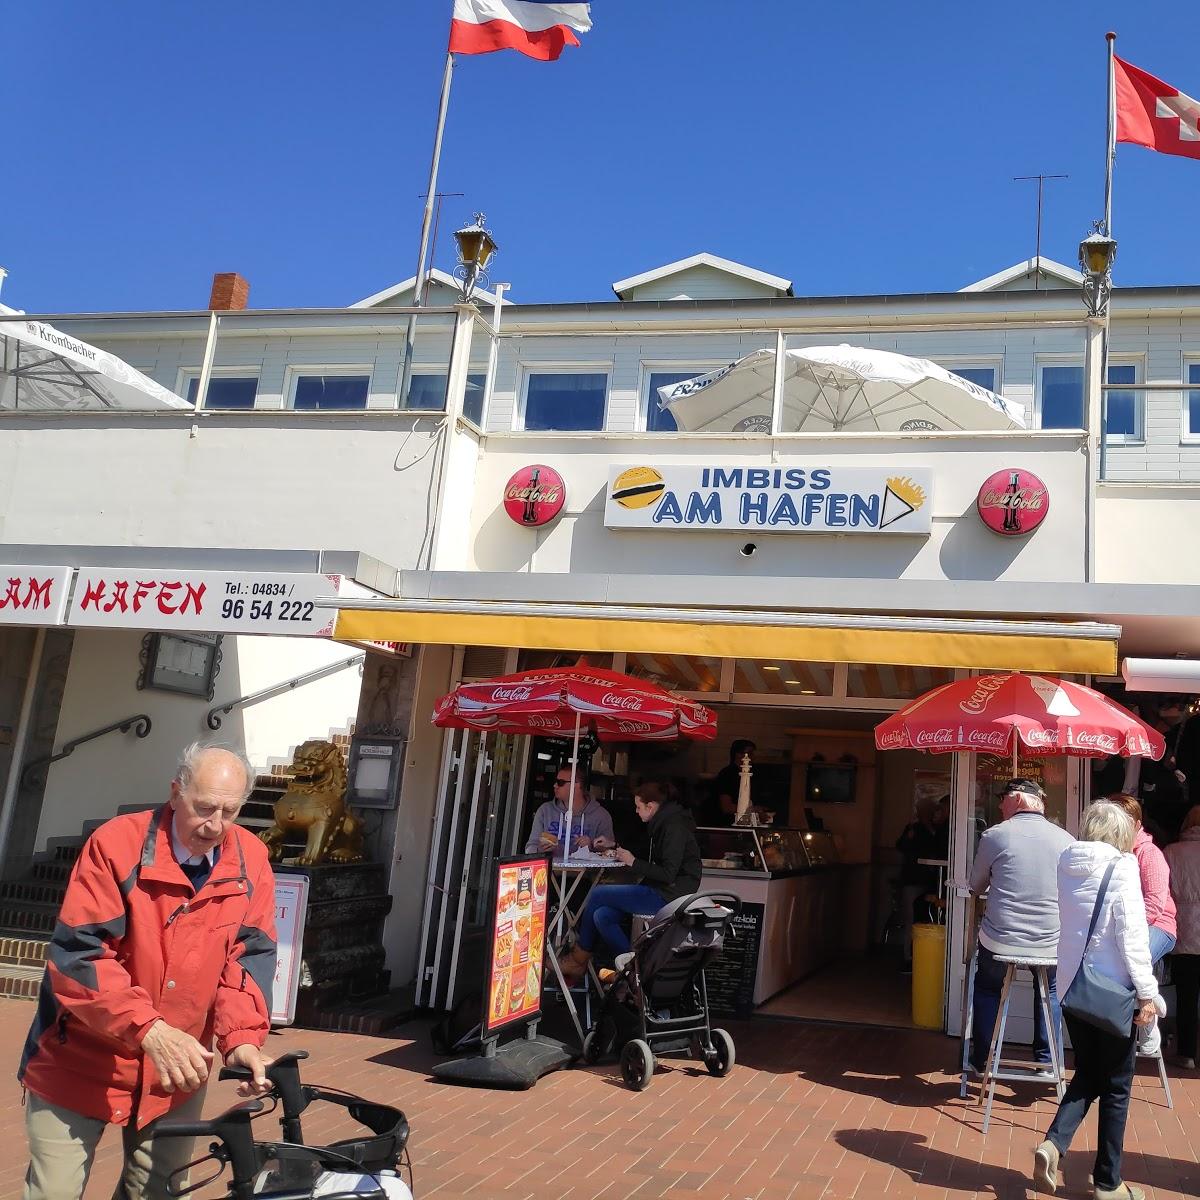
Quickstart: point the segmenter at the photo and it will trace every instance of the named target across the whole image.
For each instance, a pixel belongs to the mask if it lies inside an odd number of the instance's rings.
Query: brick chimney
[[[208,308],[212,310],[241,310],[247,307],[250,285],[241,275],[235,272],[214,274]]]

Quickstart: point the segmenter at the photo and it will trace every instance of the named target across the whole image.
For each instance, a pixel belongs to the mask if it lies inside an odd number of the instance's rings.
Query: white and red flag
[[[555,3],[550,0],[454,0],[449,47],[449,52],[457,54],[480,54],[505,49],[513,49],[530,57],[546,61],[556,60],[566,45],[579,46],[577,35],[591,29],[590,3]]]
[[[1115,91],[1116,141],[1141,145],[1159,152],[1200,159],[1200,102],[1144,71],[1114,56],[1113,71]]]

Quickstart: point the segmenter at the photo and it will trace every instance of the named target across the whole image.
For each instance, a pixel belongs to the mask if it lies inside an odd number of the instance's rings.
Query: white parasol
[[[158,384],[117,357],[66,334],[45,322],[26,320],[18,311],[0,304],[0,410],[74,410],[99,408],[132,410],[193,409],[194,405]]]
[[[845,345],[789,349],[785,353],[781,432],[913,432],[947,430],[999,430],[1024,428],[1022,406],[956,375],[929,360],[891,352]],[[724,368],[659,389],[660,407],[671,412],[681,430],[692,432],[770,432],[776,361],[775,349],[761,349]]]

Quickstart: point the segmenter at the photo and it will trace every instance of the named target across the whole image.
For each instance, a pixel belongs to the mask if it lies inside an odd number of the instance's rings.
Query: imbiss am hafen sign
[[[687,465],[612,465],[605,505],[605,525],[616,529],[681,530],[711,529],[752,532],[929,535],[931,528],[932,470],[920,468],[852,468],[824,465],[779,467],[711,466]]]

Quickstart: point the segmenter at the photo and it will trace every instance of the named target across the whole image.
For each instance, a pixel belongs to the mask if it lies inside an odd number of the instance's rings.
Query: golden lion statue
[[[274,826],[259,835],[268,848],[270,861],[277,862],[282,858],[284,839],[288,834],[306,833],[307,841],[304,852],[296,861],[296,865],[314,865],[329,861],[346,863],[362,861],[363,857],[363,823],[348,810],[344,799],[348,781],[342,754],[334,744],[325,740],[309,740],[298,748],[287,771],[292,778],[286,791],[274,806]]]

